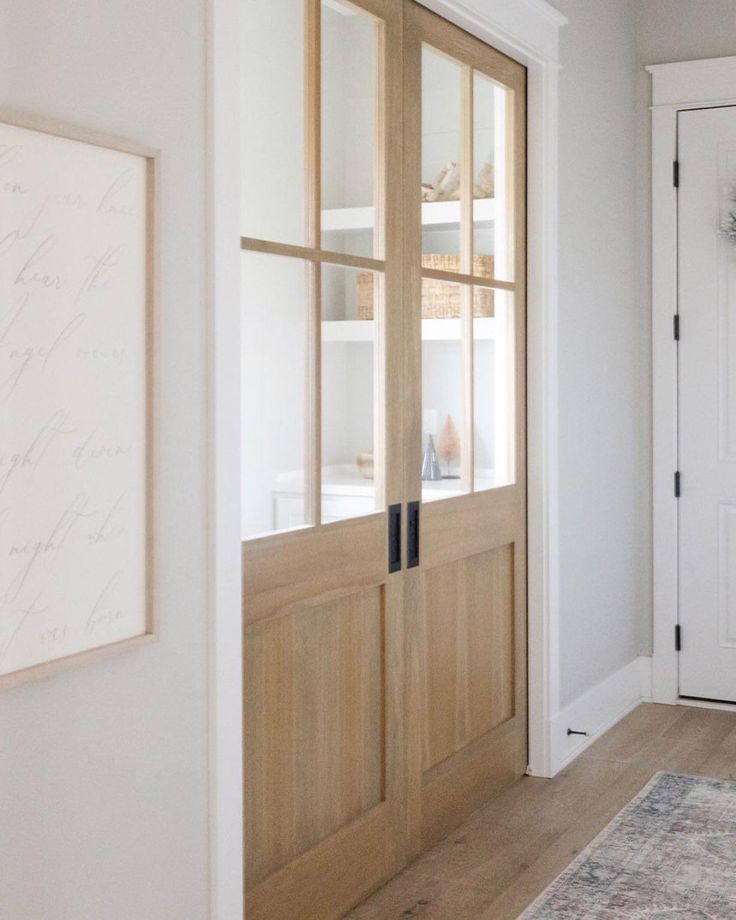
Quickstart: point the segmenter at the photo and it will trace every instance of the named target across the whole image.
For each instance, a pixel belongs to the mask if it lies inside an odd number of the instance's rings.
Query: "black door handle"
[[[407,532],[408,547],[407,551],[407,568],[419,566],[420,541],[420,501],[408,502],[407,511],[408,511]]]
[[[390,574],[401,570],[401,504],[395,504],[388,507],[388,542],[389,546],[388,553],[388,570]]]

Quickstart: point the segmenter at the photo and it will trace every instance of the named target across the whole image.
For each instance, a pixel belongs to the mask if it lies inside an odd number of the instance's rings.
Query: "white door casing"
[[[678,123],[679,202],[678,209],[678,293],[681,336],[679,344],[679,464],[681,476],[681,496],[679,504],[679,617],[682,647],[679,658],[679,695],[736,703],[736,242],[720,234],[721,223],[736,205],[736,106],[679,112]]]

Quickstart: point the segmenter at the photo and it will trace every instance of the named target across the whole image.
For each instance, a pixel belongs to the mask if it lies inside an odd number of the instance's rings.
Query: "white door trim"
[[[240,545],[240,501],[232,486],[240,478],[239,373],[239,269],[238,56],[238,0],[208,0],[209,48],[209,100],[210,326],[211,496],[210,571],[210,810],[211,920],[242,920],[242,667]],[[559,706],[557,289],[558,32],[567,19],[543,0],[426,0],[425,5],[528,67],[528,199],[531,203],[528,224],[529,644],[529,767],[535,775],[551,775],[550,723]]]
[[[238,0],[208,0],[208,137],[207,158],[208,180],[209,418],[209,602],[208,618],[209,826],[209,920],[242,920],[244,913],[243,882],[243,820],[242,611],[240,481],[240,301],[239,106],[240,102]]]
[[[678,699],[678,662],[673,633],[678,620],[678,536],[677,507],[673,492],[673,477],[678,465],[677,352],[673,335],[673,322],[677,301],[677,199],[673,181],[673,166],[677,149],[677,113],[686,109],[736,104],[736,57],[721,58],[647,66],[653,78],[652,133],[652,234],[653,408],[653,507],[654,631],[652,691],[654,702],[676,703]]]

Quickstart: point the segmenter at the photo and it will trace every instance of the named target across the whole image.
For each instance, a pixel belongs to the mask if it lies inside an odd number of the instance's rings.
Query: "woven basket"
[[[461,311],[461,286],[430,278],[424,278],[422,284],[422,318],[431,319],[459,318]],[[372,272],[362,272],[357,275],[358,298],[358,319],[371,321],[374,317],[374,277]],[[422,256],[422,267],[449,272],[458,272],[460,267],[460,256],[443,254],[426,254]],[[476,287],[473,295],[474,317],[493,317],[493,290]],[[473,274],[480,277],[493,277],[493,257],[486,255],[475,255],[473,261]]]

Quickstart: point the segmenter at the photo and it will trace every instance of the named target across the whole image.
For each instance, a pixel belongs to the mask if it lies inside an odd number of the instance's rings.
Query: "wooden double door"
[[[525,68],[409,0],[246,0],[243,6],[242,144],[243,356],[243,499],[246,914],[249,920],[337,919],[526,769]]]

